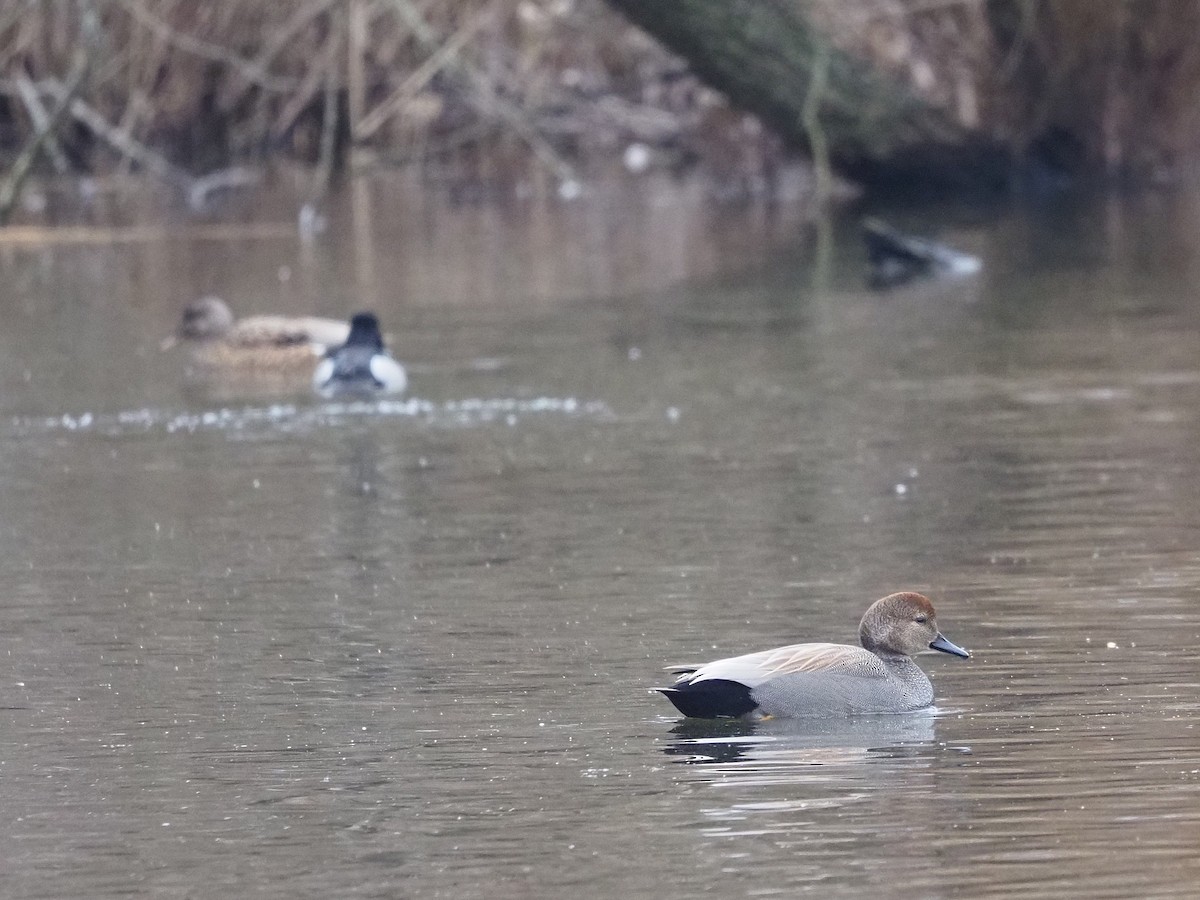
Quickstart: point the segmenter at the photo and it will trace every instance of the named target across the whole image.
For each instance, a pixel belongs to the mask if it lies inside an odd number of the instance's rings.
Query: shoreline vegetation
[[[533,165],[568,197],[582,170],[597,159],[616,161],[629,171],[705,169],[719,193],[732,197],[770,196],[778,168],[791,153],[810,156],[824,185],[830,170],[873,187],[920,178],[919,169],[946,171],[972,147],[986,147],[997,168],[986,177],[1005,189],[1021,178],[1053,185],[1084,179],[1164,181],[1193,162],[1200,139],[1200,111],[1191,100],[1200,84],[1200,5],[1191,0],[785,0],[756,7],[757,0],[223,0],[7,0],[0,13],[0,223],[19,208],[20,189],[29,176],[143,173],[170,185],[198,210],[217,192],[253,185],[268,164],[281,159],[309,167],[315,200],[338,172],[409,164],[456,169],[498,183]]]
[[[780,141],[691,75],[686,64],[599,0],[290,0],[205,3],[185,0],[12,0],[0,17],[0,181],[9,181],[23,153],[32,173],[98,176],[141,172],[175,188],[191,207],[200,208],[215,193],[257,183],[263,168],[276,163],[310,168],[314,199],[338,172],[414,164],[460,173],[481,183],[511,182],[532,170],[567,197],[584,167],[599,158],[616,160],[632,171],[707,165],[731,193],[763,194],[782,155]]]

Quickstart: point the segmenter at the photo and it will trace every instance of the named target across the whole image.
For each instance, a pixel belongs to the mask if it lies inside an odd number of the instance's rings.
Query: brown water
[[[283,222],[281,229],[203,229],[181,220],[161,235],[0,245],[0,548],[0,810],[0,895],[15,897],[404,897],[971,896],[1195,896],[1200,874],[1200,312],[1193,296],[1200,260],[1195,197],[1013,211],[945,235],[986,260],[980,277],[877,294],[865,291],[854,233],[840,228],[826,268],[793,214],[716,206],[685,186],[613,187],[568,204],[459,205],[400,183],[342,195],[325,233],[306,243],[290,232],[288,205],[229,210],[223,218]],[[940,700],[932,713],[831,723],[682,723],[653,688],[663,667],[805,639],[850,640],[868,602],[900,587],[930,592],[947,636],[975,651],[972,660],[924,657]],[[186,299],[214,290],[237,307],[341,314],[374,306],[411,371],[414,399],[375,405],[324,405],[307,396],[185,380],[180,358],[156,350]]]

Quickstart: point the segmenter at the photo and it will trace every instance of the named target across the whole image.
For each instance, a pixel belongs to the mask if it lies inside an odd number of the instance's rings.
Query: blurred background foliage
[[[0,9],[0,159],[10,171],[25,153],[32,168],[97,174],[141,168],[177,180],[284,157],[336,171],[352,157],[356,166],[444,161],[468,164],[484,177],[533,162],[563,178],[591,159],[617,159],[630,168],[702,164],[730,178],[757,179],[796,141],[739,109],[694,75],[695,62],[676,55],[620,13],[616,0],[427,0],[5,0]],[[830,43],[1019,160],[1031,161],[1055,177],[1085,174],[1156,179],[1171,178],[1195,158],[1200,136],[1195,93],[1200,81],[1200,0],[780,0],[779,6]],[[726,0],[692,2],[697,17]]]

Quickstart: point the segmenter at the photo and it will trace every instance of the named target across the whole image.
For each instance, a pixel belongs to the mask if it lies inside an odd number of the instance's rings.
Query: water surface
[[[870,293],[852,227],[838,227],[828,259],[792,213],[720,206],[666,183],[600,192],[573,204],[460,205],[405,185],[346,190],[325,233],[305,242],[286,227],[239,233],[250,210],[228,209],[214,232],[183,220],[149,240],[1,245],[0,424],[0,679],[5,686],[0,751],[0,893],[15,897],[404,896],[441,897],[610,896],[1192,896],[1200,876],[1200,531],[1200,370],[1195,197],[1007,211],[943,235],[986,261],[979,277]],[[869,601],[903,587],[931,594],[944,632],[974,658],[922,657],[940,699],[935,711],[841,722],[688,723],[652,692],[663,667],[805,639],[850,641]],[[322,404],[302,392],[197,382],[157,346],[187,299],[214,290],[242,312],[274,308],[337,315],[373,306],[411,369],[412,398],[378,404]],[[286,225],[285,202],[253,213]]]

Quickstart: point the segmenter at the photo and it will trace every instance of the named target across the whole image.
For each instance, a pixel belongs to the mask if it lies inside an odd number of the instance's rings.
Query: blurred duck
[[[879,289],[900,285],[920,276],[955,275],[974,274],[982,268],[982,262],[978,257],[958,251],[934,241],[905,234],[877,219],[869,218],[862,223],[862,233],[867,250],[870,267],[868,282],[871,287]]]
[[[408,384],[405,370],[386,350],[377,317],[368,311],[354,315],[350,320],[349,333],[343,344],[330,350],[317,366],[313,376],[313,387],[322,395],[396,393],[403,392]]]
[[[686,716],[699,718],[840,716],[868,713],[901,713],[931,706],[935,697],[930,680],[910,657],[928,648],[966,658],[971,654],[948,640],[939,632],[932,603],[919,593],[901,591],[873,603],[859,623],[860,646],[824,643],[804,643],[714,661],[698,666],[677,666],[668,668],[678,676],[672,687],[658,689]]]
[[[177,332],[162,343],[163,350],[182,342],[191,349],[194,361],[202,367],[217,370],[308,373],[316,360],[347,339],[349,327],[344,321],[314,317],[292,317],[273,315],[256,315],[236,321],[226,302],[212,295],[199,298],[185,308]]]

